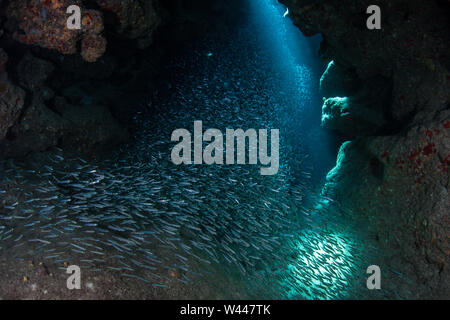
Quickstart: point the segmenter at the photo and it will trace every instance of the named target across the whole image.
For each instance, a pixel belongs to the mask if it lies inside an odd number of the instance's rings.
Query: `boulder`
[[[8,60],[8,56],[4,50],[0,48],[0,142],[6,138],[11,127],[17,122],[24,107],[25,99],[26,95],[23,89],[15,85],[8,79],[8,75],[6,72],[6,64]]]

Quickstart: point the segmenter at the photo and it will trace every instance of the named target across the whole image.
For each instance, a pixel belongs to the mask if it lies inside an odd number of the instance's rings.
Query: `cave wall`
[[[82,30],[67,30],[66,23],[69,16],[65,9],[74,2],[69,0],[0,0],[0,159],[22,156],[56,146],[87,156],[108,150],[128,140],[132,129],[131,120],[138,109],[150,100],[161,75],[161,68],[168,59],[205,33],[231,25],[232,19],[238,16],[229,14],[229,10],[239,11],[238,1],[214,0],[84,0],[76,2],[82,9]]]
[[[449,192],[450,172],[450,133],[449,82],[450,54],[449,1],[392,0],[388,1],[316,0],[279,0],[290,8],[290,17],[305,35],[323,34],[320,56],[329,64],[321,79],[321,89],[324,99],[322,110],[322,125],[344,136],[348,141],[341,146],[335,168],[329,172],[323,193],[339,199],[339,205],[368,220],[374,237],[389,253],[387,259],[391,266],[395,266],[418,286],[414,293],[416,298],[425,297],[448,298],[450,248],[449,243],[450,226],[449,222],[450,202]],[[372,3],[381,7],[382,30],[368,30],[366,26],[366,10]]]

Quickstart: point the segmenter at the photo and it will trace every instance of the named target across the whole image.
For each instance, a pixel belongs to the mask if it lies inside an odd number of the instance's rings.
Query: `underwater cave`
[[[80,28],[68,29],[70,0],[0,0],[0,299],[255,299],[259,300],[410,299],[450,299],[449,242],[450,123],[449,94],[449,2],[442,1],[380,0],[381,29],[367,27],[369,1],[289,0],[78,0]],[[74,266],[82,280],[69,289],[67,269]],[[370,286],[372,270],[379,270],[382,285]]]

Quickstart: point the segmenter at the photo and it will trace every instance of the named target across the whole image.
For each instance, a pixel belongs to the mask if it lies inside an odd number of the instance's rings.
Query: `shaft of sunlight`
[[[320,35],[312,40],[306,38],[291,21],[288,15],[288,9],[274,0],[251,0],[252,19],[259,29],[260,42],[270,49],[274,71],[282,74],[283,81],[291,83],[295,81],[296,92],[286,92],[292,95],[296,105],[284,110],[294,110],[290,117],[298,117],[299,121],[295,133],[298,138],[305,137],[304,142],[308,151],[312,156],[313,165],[320,168],[317,174],[324,177],[326,172],[333,166],[335,157],[329,144],[329,135],[320,127],[321,105],[321,97],[317,86],[323,67],[318,58],[317,53]],[[297,240],[292,245],[293,250],[298,253],[298,259],[287,266],[287,274],[283,285],[287,290],[287,298],[325,299],[336,298],[338,293],[343,293],[355,269],[352,250],[353,242],[351,237],[337,232],[329,231],[325,232],[306,230],[300,231]]]
[[[302,120],[298,127],[298,135],[306,138],[304,142],[313,163],[312,179],[315,183],[322,182],[326,174],[335,164],[337,149],[335,145],[335,139],[330,133],[320,126],[322,98],[319,92],[319,79],[326,66],[319,59],[318,52],[322,36],[318,35],[311,37],[305,37],[286,13],[288,9],[276,0],[250,0],[250,16],[259,31],[254,37],[260,37],[260,44],[270,48],[274,71],[282,74],[286,82],[296,81],[298,88],[298,104],[294,107]]]

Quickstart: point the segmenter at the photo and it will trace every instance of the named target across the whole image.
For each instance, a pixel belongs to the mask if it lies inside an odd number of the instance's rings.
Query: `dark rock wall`
[[[228,17],[237,17],[227,12],[238,9],[239,1],[171,0],[88,0],[76,1],[82,10],[82,30],[67,30],[66,23],[68,16],[66,9],[75,2],[68,0],[0,0],[0,158],[19,157],[34,151],[41,151],[53,146],[58,146],[85,155],[108,149],[129,139],[130,121],[138,108],[149,100],[158,83],[161,67],[170,56],[177,53],[207,31],[228,27],[232,22]]]
[[[290,17],[306,36],[322,33],[323,39],[320,54],[329,65],[321,80],[321,87],[324,100],[322,111],[322,125],[345,135],[349,141],[343,144],[339,153],[336,167],[328,174],[324,193],[336,196],[342,206],[366,218],[373,228],[373,235],[390,254],[389,260],[392,266],[396,266],[419,286],[414,294],[418,297],[449,297],[450,269],[449,220],[450,206],[449,188],[450,178],[450,145],[449,74],[450,14],[448,1],[394,0],[367,1],[339,0],[279,0],[290,8]],[[373,4],[379,5],[382,13],[382,30],[370,30],[366,29],[367,7]]]

